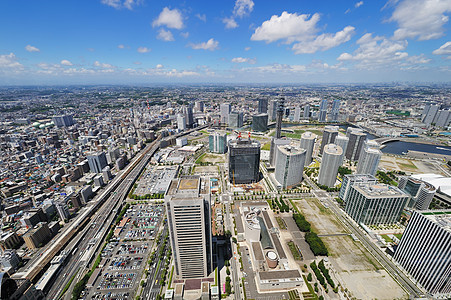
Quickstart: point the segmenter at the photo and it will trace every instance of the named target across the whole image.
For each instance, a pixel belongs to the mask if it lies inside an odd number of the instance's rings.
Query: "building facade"
[[[364,142],[366,139],[366,134],[361,129],[349,127],[347,131],[347,137],[349,138],[349,142],[345,153],[345,157],[349,160],[354,161],[358,161],[360,157],[360,154],[364,144]]]
[[[107,162],[106,156],[104,152],[98,152],[87,156],[88,163],[90,168],[91,173],[101,173],[103,169],[104,168],[108,165]]]
[[[323,154],[324,148],[327,144],[331,144],[335,143],[335,140],[338,135],[338,131],[339,127],[337,126],[325,126],[323,133],[320,149],[320,153]]]
[[[345,202],[346,202],[347,197],[351,188],[354,184],[366,183],[375,184],[377,183],[377,179],[372,175],[366,174],[352,174],[354,175],[349,174],[344,176],[340,190],[339,194],[339,198]]]
[[[329,144],[325,146],[320,167],[318,178],[318,184],[323,185],[329,187],[334,187],[335,183],[337,179],[338,169],[341,164],[343,151],[340,147],[334,144]]]
[[[213,153],[219,153],[221,154],[226,153],[227,149],[227,137],[226,133],[221,134],[221,133],[216,132],[209,136],[209,151]]]
[[[379,150],[380,146],[377,142],[373,141],[365,141],[364,146],[359,159],[357,167],[357,174],[369,174],[374,175],[376,174],[379,163],[383,153]]]
[[[278,146],[276,155],[275,176],[276,180],[280,183],[282,189],[289,189],[297,185],[302,181],[303,171],[306,155],[306,150],[298,148],[288,145],[284,146]]]
[[[229,127],[237,128],[241,128],[243,125],[244,118],[244,114],[241,112],[231,112],[228,117],[228,123]]]
[[[264,132],[268,130],[268,116],[266,113],[262,113],[262,114],[253,115],[252,118],[252,131],[260,132]]]
[[[243,184],[255,182],[259,180],[260,147],[260,144],[257,140],[243,139],[240,138],[235,140],[230,140],[228,144],[229,172],[229,179],[232,184]]]
[[[229,114],[231,111],[231,104],[229,103],[224,103],[220,105],[220,122],[223,123],[227,123],[228,121]]]
[[[304,149],[306,150],[304,167],[305,166],[309,166],[312,161],[313,153],[315,144],[317,137],[316,135],[309,131],[305,131],[301,136],[300,144],[300,148]]]

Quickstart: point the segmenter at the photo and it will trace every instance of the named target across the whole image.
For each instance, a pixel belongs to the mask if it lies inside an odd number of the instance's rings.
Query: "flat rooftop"
[[[371,184],[367,184],[363,183],[363,184],[354,185],[354,188],[364,195],[365,197],[370,198],[393,197],[408,197],[408,195],[396,187],[389,185],[380,183],[376,184],[372,183]]]
[[[437,210],[433,211],[423,211],[418,213],[420,213],[432,222],[443,228],[445,230],[449,232],[451,232],[451,210]]]
[[[273,271],[259,272],[260,279],[263,280],[279,280],[288,279],[298,278],[302,277],[298,270],[282,270],[280,271]]]
[[[200,180],[200,178],[181,178],[180,181],[178,188],[180,190],[191,190],[198,189]]]

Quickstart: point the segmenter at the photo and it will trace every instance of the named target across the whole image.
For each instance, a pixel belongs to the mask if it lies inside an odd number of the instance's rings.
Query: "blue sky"
[[[136,84],[173,83],[329,83],[410,81],[419,82],[449,82],[451,77],[450,0],[327,1],[259,1],[255,0],[211,1],[102,0],[27,1],[19,0],[1,0],[0,8],[0,85],[21,84]]]

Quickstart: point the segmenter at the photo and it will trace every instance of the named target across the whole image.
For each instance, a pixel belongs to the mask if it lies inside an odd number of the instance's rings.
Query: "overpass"
[[[378,138],[373,141],[375,141],[382,145],[388,143],[397,141],[401,141],[401,138],[397,137],[380,137],[382,138]]]

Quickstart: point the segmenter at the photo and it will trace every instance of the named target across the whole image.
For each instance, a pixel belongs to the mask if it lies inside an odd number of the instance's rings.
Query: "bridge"
[[[390,142],[401,141],[401,138],[397,137],[380,137],[382,138],[378,138],[373,141],[375,141],[382,145]]]

